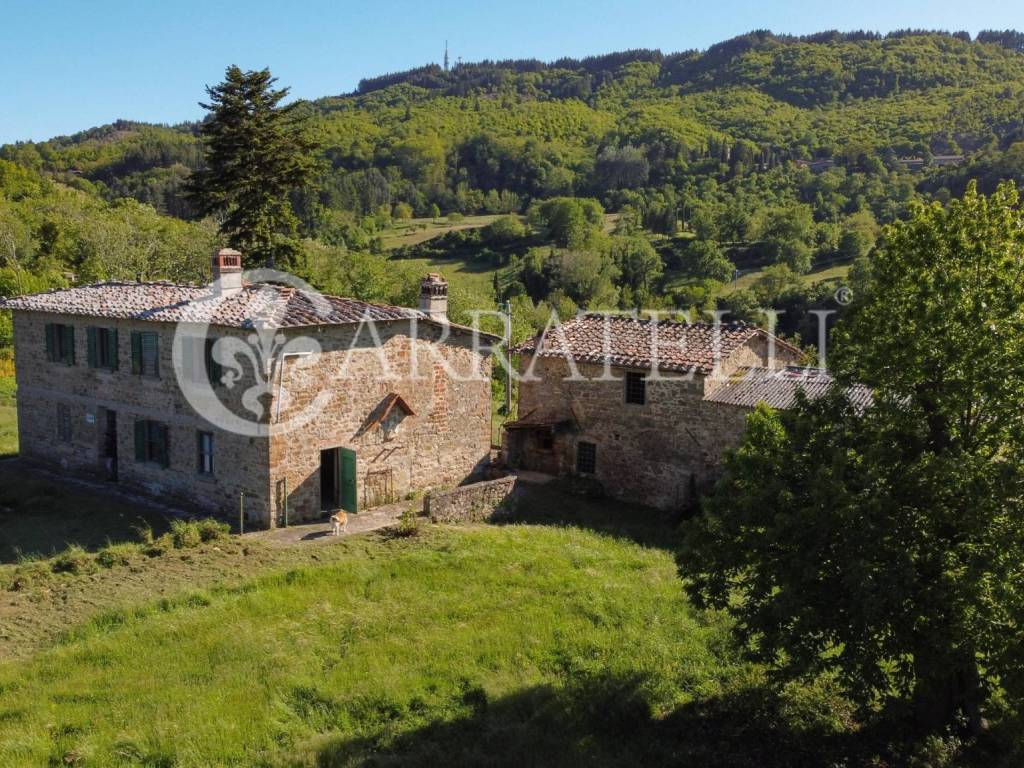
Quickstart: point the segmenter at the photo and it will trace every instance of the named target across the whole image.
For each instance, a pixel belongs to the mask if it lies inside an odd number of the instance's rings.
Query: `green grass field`
[[[494,294],[493,280],[496,268],[490,263],[470,261],[459,258],[404,258],[396,261],[401,265],[411,267],[424,274],[431,272],[440,272],[449,282],[453,290],[493,298]]]
[[[610,765],[665,762],[684,755],[703,764],[755,765],[764,744],[760,739],[717,742],[700,734],[708,727],[753,731],[767,726],[732,708],[763,681],[758,673],[734,659],[722,624],[708,621],[687,607],[669,553],[579,529],[512,526],[464,530],[442,529],[408,540],[378,537],[341,543],[348,557],[328,565],[298,568],[233,587],[192,592],[155,604],[108,612],[71,632],[63,642],[24,662],[0,667],[0,765],[360,765],[376,756],[379,764]],[[775,738],[800,749],[796,730],[788,731],[784,702]],[[827,712],[803,726],[826,727]]]
[[[449,222],[444,218],[433,219],[429,218],[418,218],[396,221],[389,227],[381,232],[381,239],[383,247],[387,250],[419,244],[451,231],[480,228],[489,224],[496,219],[499,215],[466,216],[456,223]]]
[[[426,526],[412,539],[381,533],[322,543],[277,544],[263,535],[236,537],[74,573],[56,572],[37,583],[19,586],[0,605],[0,708],[0,765],[164,766],[551,765],[695,764],[732,766],[779,765],[823,755],[850,731],[843,702],[821,688],[794,688],[772,693],[761,670],[740,660],[721,617],[692,610],[683,595],[673,554],[674,528],[662,518],[618,503],[585,501],[556,489],[541,489],[525,500],[520,524],[457,528]]]
[[[823,269],[814,269],[806,274],[800,276],[800,281],[805,285],[812,285],[824,282],[836,282],[838,286],[846,277],[850,269],[848,264],[828,266]],[[762,271],[758,270],[743,275],[736,280],[724,284],[719,294],[724,296],[738,290],[752,287],[762,275]]]
[[[18,450],[17,415],[15,404],[15,379],[10,376],[2,376],[0,380],[0,458],[17,454]]]
[[[80,488],[65,485],[49,477],[26,474],[15,464],[4,463],[0,465],[0,564],[15,562],[23,558],[49,557],[75,543],[88,551],[95,551],[108,543],[130,535],[136,528],[147,526],[158,534],[166,530],[168,525],[164,514],[147,511],[127,502],[82,492]]]

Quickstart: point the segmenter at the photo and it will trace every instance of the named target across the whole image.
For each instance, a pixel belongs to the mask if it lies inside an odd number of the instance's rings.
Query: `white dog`
[[[339,511],[331,516],[330,520],[332,524],[332,535],[337,536],[347,531],[348,517],[346,511]]]

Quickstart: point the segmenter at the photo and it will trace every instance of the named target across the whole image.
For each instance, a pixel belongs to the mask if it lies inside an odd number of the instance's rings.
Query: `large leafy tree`
[[[962,717],[976,729],[993,694],[1018,704],[1024,701],[1024,272],[1024,221],[1014,186],[1005,184],[989,199],[971,189],[947,208],[917,206],[910,220],[889,227],[873,263],[868,289],[837,328],[833,366],[841,384],[830,396],[781,414],[762,407],[752,414],[743,444],[727,462],[726,472],[706,512],[689,529],[681,567],[698,602],[724,609],[735,615],[737,631],[754,654],[791,676],[837,673],[865,706],[884,700],[911,703],[920,725],[938,728]],[[853,408],[842,388],[856,381],[870,385],[875,400],[870,408]]]
[[[294,238],[298,223],[289,197],[292,192],[311,183],[317,172],[316,145],[295,111],[295,104],[279,106],[289,92],[287,88],[274,89],[275,79],[268,69],[244,71],[233,65],[227,68],[224,82],[207,89],[209,104],[200,104],[211,113],[201,129],[205,144],[205,165],[191,176],[188,195],[202,214],[218,216],[222,232],[233,246],[243,251],[251,263],[265,263],[272,266],[276,261],[287,261],[295,248]]]

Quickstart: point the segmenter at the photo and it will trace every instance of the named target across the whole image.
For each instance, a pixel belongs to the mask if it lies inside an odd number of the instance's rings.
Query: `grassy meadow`
[[[435,530],[410,540],[377,536],[343,542],[346,557],[328,565],[287,570],[231,587],[191,591],[161,602],[107,612],[68,633],[64,641],[19,664],[0,665],[0,765],[281,765],[334,766],[367,764],[613,765],[682,759],[726,765],[760,765],[764,741],[707,740],[705,728],[773,729],[808,706],[799,696],[780,699],[778,710],[760,724],[754,711],[744,712],[744,696],[764,681],[732,656],[724,627],[693,612],[683,598],[670,553],[580,529],[510,526],[464,530]],[[827,708],[800,726],[835,731],[842,721]],[[777,736],[792,749],[800,749],[799,731],[782,729]]]
[[[122,537],[134,535],[134,531],[145,528],[159,535],[168,529],[169,522],[162,513],[138,507],[130,502],[85,492],[80,488],[55,482],[52,477],[25,473],[14,463],[0,463],[0,565],[14,563],[23,560],[51,557],[71,545],[76,545],[88,552],[93,552]]]
[[[0,458],[17,454],[18,450],[17,417],[15,398],[15,380],[13,375],[0,375]]]
[[[487,214],[465,216],[455,222],[451,222],[444,218],[417,218],[396,220],[388,227],[381,232],[382,246],[388,250],[405,246],[417,245],[448,232],[485,227],[500,216]]]
[[[733,766],[813,762],[850,736],[847,706],[823,686],[769,691],[763,671],[740,660],[721,617],[696,611],[685,601],[676,570],[673,527],[663,519],[609,502],[589,502],[548,488],[526,499],[519,524],[457,528],[421,525],[419,534],[408,538],[386,533],[284,545],[261,533],[176,545],[173,531],[149,546],[114,543],[87,557],[77,553],[79,568],[50,568],[40,581],[7,580],[0,610],[0,766],[70,765],[93,766],[604,765],[676,763]],[[58,564],[59,557],[0,566],[0,576]]]

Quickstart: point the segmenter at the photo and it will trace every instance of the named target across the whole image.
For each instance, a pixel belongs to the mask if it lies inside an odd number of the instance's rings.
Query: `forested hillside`
[[[882,225],[905,216],[911,200],[959,197],[972,178],[987,192],[1002,178],[1024,179],[1024,52],[1019,32],[954,33],[905,32],[887,35],[826,33],[798,39],[757,31],[699,52],[628,51],[578,60],[461,63],[447,70],[435,65],[363,80],[356,92],[298,105],[323,157],[318,183],[292,195],[308,257],[292,266],[324,286],[394,296],[397,290],[367,254],[385,252],[383,235],[395,221],[476,214],[514,214],[522,217],[486,231],[468,230],[391,254],[397,256],[481,258],[495,271],[493,300],[514,299],[522,306],[708,307],[716,302],[751,320],[757,303],[787,301],[805,307],[828,300],[799,278],[812,270],[867,258]],[[3,249],[4,269],[28,265],[32,274],[74,272],[75,279],[136,274],[182,277],[196,273],[215,230],[209,223],[194,223],[194,209],[183,194],[184,184],[203,159],[198,123],[167,127],[118,122],[68,137],[0,147],[0,215],[18,245]],[[723,289],[741,271],[774,269],[740,291]],[[355,261],[376,277],[365,285],[347,278]],[[602,212],[620,213],[614,233],[600,232]]]

